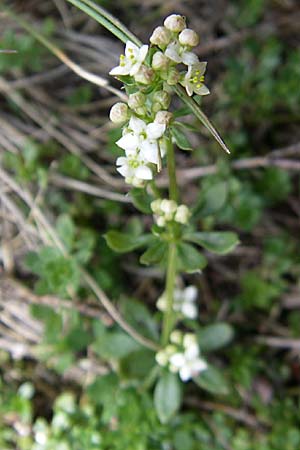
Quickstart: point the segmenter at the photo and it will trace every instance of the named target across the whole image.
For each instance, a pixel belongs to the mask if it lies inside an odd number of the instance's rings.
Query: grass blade
[[[140,40],[132,33],[117,19],[109,13],[104,9],[90,0],[66,0],[87,14],[94,19],[108,30],[124,43],[125,43],[129,40],[140,46],[141,44]]]
[[[189,106],[192,111],[195,115],[209,131],[223,149],[229,154],[230,152],[228,148],[220,136],[217,131],[208,118],[198,105],[192,98],[187,95],[185,91],[181,86],[178,85],[174,87],[174,90],[181,100],[188,106]]]

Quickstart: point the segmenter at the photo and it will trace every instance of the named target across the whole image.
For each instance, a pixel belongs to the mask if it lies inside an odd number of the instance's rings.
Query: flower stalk
[[[170,242],[168,249],[167,274],[166,279],[166,291],[167,303],[166,310],[164,313],[162,333],[161,342],[163,347],[167,345],[171,333],[174,325],[174,309],[173,311],[174,294],[176,278],[177,252],[176,246],[175,242]]]

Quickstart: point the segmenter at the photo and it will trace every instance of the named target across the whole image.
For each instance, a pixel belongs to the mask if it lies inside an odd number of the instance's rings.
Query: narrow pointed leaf
[[[230,153],[228,148],[208,118],[196,102],[192,98],[187,95],[185,91],[181,86],[177,85],[178,86],[174,86],[174,90],[184,103],[189,106],[191,110],[195,115],[203,124],[209,131],[223,149],[228,153]]]
[[[106,11],[106,10],[90,0],[66,0],[84,12],[103,26],[123,42],[125,43],[129,40],[133,42],[137,45],[142,45],[138,38],[131,33],[123,24]]]

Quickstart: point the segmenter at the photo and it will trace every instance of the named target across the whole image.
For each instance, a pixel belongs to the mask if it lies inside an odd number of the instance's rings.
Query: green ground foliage
[[[199,288],[199,320],[195,323],[185,319],[183,326],[193,327],[202,350],[211,365],[196,383],[179,383],[175,374],[165,374],[155,386],[158,374],[154,351],[145,348],[114,323],[99,304],[83,279],[83,270],[94,278],[131,326],[153,341],[158,340],[161,312],[156,312],[155,303],[163,289],[161,264],[164,249],[154,244],[146,254],[143,247],[152,224],[142,214],[149,209],[149,198],[133,191],[133,204],[84,191],[87,185],[110,192],[127,192],[113,165],[120,149],[114,144],[121,131],[108,126],[108,109],[114,103],[109,92],[91,85],[64,68],[53,55],[13,21],[0,16],[0,47],[18,50],[14,55],[0,54],[0,139],[1,167],[22,190],[31,193],[34,204],[30,204],[1,179],[0,220],[3,240],[9,240],[14,257],[13,273],[5,274],[5,258],[1,252],[0,297],[9,279],[25,287],[35,301],[25,302],[36,327],[37,339],[25,336],[4,319],[6,305],[1,301],[0,340],[16,341],[19,347],[0,345],[0,449],[10,450],[300,450],[300,334],[299,177],[300,59],[299,8],[297,0],[176,1],[178,12],[189,16],[191,24],[200,34],[204,60],[208,60],[209,73],[207,81],[213,95],[201,100],[201,105],[220,131],[231,152],[230,158],[223,153],[197,120],[182,109],[182,117],[190,125],[185,130],[187,137],[179,146],[196,148],[193,152],[178,151],[177,162],[181,170],[213,165],[213,173],[193,179],[182,187],[184,202],[194,205],[194,227],[204,232],[227,231],[224,241],[192,242],[204,247],[203,266],[208,263],[202,274],[185,274],[185,281]],[[39,29],[77,62],[106,78],[109,68],[114,66],[121,47],[106,31],[65,2],[28,2],[28,6],[17,1],[12,3],[15,11]],[[173,4],[130,0],[111,2],[97,1],[122,20],[144,42],[162,18],[173,11]],[[182,249],[184,264],[199,267],[203,262],[194,260],[191,244]],[[43,229],[35,220],[35,206],[44,213],[52,227]],[[35,230],[29,243],[16,211],[26,218],[26,223]],[[222,255],[232,245],[233,231],[239,235],[240,245],[230,254]],[[50,241],[52,230],[62,244],[63,251]],[[6,235],[7,222],[16,224]],[[214,41],[217,46],[205,50],[205,46]],[[9,210],[8,195],[16,207]],[[16,301],[16,293],[5,300]],[[103,171],[109,178],[108,185],[103,177]],[[196,137],[191,129],[201,130]],[[94,164],[101,168],[96,174]]]

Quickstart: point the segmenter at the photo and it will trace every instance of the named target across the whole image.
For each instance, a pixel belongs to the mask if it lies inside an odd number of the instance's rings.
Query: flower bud
[[[162,109],[168,109],[170,105],[171,101],[171,96],[167,91],[161,90],[163,91],[158,91],[154,93],[153,98],[153,102],[156,102],[160,104]]]
[[[172,67],[169,71],[167,79],[167,83],[170,85],[175,85],[179,82],[180,78],[180,74],[178,70],[176,68]]]
[[[161,311],[165,311],[167,308],[167,300],[165,295],[162,295],[157,301],[156,305],[159,310]]]
[[[153,201],[152,200],[150,207],[151,205],[151,208],[154,214],[160,214],[161,212],[161,204],[162,200],[161,199],[157,199]]]
[[[165,227],[166,223],[166,219],[163,217],[161,216],[157,218],[156,222],[159,227]]]
[[[164,22],[164,26],[169,30],[173,32],[181,32],[186,26],[185,18],[184,17],[180,15],[172,14],[166,18]]]
[[[158,26],[160,27],[155,28],[150,38],[150,42],[154,45],[161,46],[167,46],[170,42],[172,38],[170,31],[166,28],[162,26]]]
[[[169,58],[165,56],[163,52],[158,51],[153,55],[152,64],[152,68],[155,70],[167,70],[169,65]]]
[[[129,95],[128,104],[129,107],[134,110],[140,107],[144,106],[144,105],[146,101],[146,97],[143,93],[139,92],[135,92],[135,93]]]
[[[156,362],[161,366],[166,366],[168,363],[168,355],[163,351],[159,351],[155,356]]]
[[[162,111],[162,110],[157,112],[155,117],[154,122],[168,126],[169,126],[171,121],[173,117],[173,115],[171,112],[167,111]]]
[[[190,217],[190,212],[187,206],[185,205],[181,205],[179,206],[178,207],[175,216],[175,221],[182,224],[186,224],[188,221]]]
[[[184,29],[179,35],[179,41],[181,45],[187,46],[194,47],[198,45],[200,40],[198,35],[194,30],[190,29],[186,28],[188,29]]]
[[[153,70],[152,69],[145,66],[141,66],[141,67],[134,77],[136,82],[147,85],[152,83],[153,80],[155,75]]]
[[[186,333],[184,336],[183,341],[183,345],[185,348],[189,348],[191,346],[198,346],[196,335],[193,333]]]
[[[118,124],[123,123],[128,119],[128,107],[125,103],[119,102],[112,106],[112,107],[110,111],[110,115],[109,116],[111,121]]]
[[[164,214],[166,220],[170,220],[174,217],[173,216],[177,209],[177,205],[175,201],[171,200],[164,199],[161,203],[161,209]]]
[[[181,344],[182,342],[183,336],[182,332],[178,330],[174,330],[171,334],[170,337],[170,342],[174,344]]]

